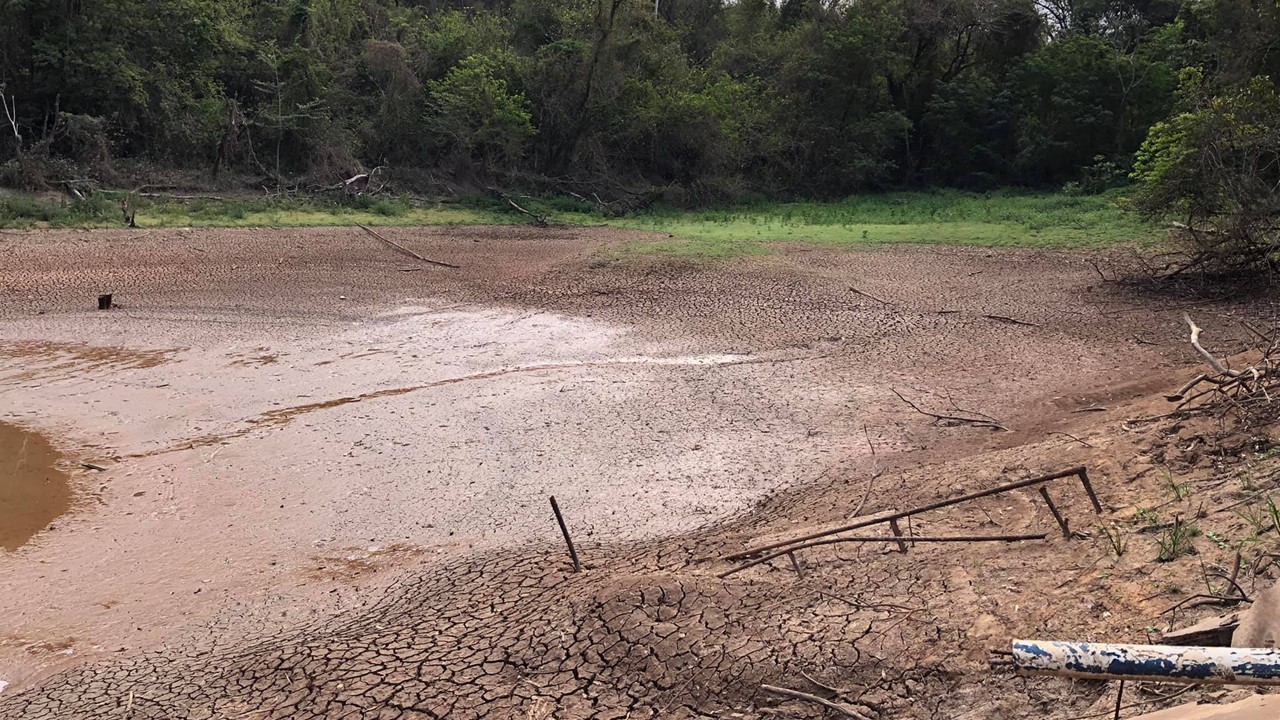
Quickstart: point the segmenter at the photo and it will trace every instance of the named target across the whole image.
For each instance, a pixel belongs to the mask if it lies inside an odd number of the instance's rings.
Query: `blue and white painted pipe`
[[[1280,650],[1268,648],[1194,647],[1015,640],[1012,646],[1013,666],[1019,675],[1045,675],[1091,679],[1139,680],[1204,684],[1280,685]]]

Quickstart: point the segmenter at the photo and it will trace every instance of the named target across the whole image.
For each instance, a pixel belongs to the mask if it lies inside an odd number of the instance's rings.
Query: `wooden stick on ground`
[[[368,227],[362,224],[356,223],[356,225],[371,236],[398,251],[426,263],[442,267],[454,269],[461,269],[458,265],[426,258],[404,246],[390,240]]]
[[[761,689],[771,693],[817,704],[840,713],[847,717],[854,718],[858,720],[870,720],[866,716],[843,704],[833,702],[817,696],[799,691],[770,685],[762,684]]]

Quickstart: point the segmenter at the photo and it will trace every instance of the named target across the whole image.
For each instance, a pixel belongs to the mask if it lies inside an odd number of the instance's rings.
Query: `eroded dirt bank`
[[[1078,410],[1106,406],[1112,414],[1173,382],[1186,363],[1177,304],[1154,304],[1105,288],[1082,256],[937,248],[845,253],[793,246],[766,257],[704,264],[616,258],[617,231],[498,228],[383,231],[423,255],[463,266],[457,271],[422,265],[353,230],[49,232],[0,237],[0,420],[51,437],[72,473],[77,507],[23,547],[0,556],[5,635],[0,636],[0,706],[6,717],[94,717],[127,710],[134,717],[669,717],[761,714],[758,683],[811,676],[866,685],[863,708],[882,717],[953,717],[976,700],[1010,714],[1029,696],[980,687],[983,642],[1099,615],[1056,578],[1080,558],[1061,544],[950,547],[903,555],[869,547],[816,555],[804,580],[766,567],[719,581],[717,557],[750,538],[838,520],[853,512],[902,507],[1074,462],[1089,462],[1114,509],[1134,451],[1115,433],[1085,445],[1068,442],[1104,419]],[[928,521],[941,533],[1043,527],[1044,512],[1021,497]],[[565,507],[590,570],[570,576],[545,499],[554,493]],[[991,414],[1012,431],[938,426],[906,407],[894,392],[945,415],[958,408]],[[115,292],[119,310],[91,311],[97,292]],[[1088,505],[1069,495],[1063,509],[1080,517]],[[1198,305],[1199,313],[1231,314],[1231,305]]]

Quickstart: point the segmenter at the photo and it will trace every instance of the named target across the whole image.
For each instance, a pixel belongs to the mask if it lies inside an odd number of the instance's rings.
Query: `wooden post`
[[[1046,487],[1039,487],[1039,492],[1046,503],[1047,507],[1062,530],[1065,539],[1070,539],[1071,535],[1067,522],[1060,513],[1053,502]]]
[[[581,565],[575,548],[570,536],[570,534],[554,496],[550,496],[550,503],[559,526],[567,546],[573,564],[574,572],[576,573],[581,571]]]

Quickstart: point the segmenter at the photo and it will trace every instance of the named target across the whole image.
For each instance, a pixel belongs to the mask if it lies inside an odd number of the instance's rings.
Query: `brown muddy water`
[[[67,474],[56,466],[61,456],[44,437],[16,426],[0,422],[0,547],[7,551],[15,551],[68,509],[72,498]]]

